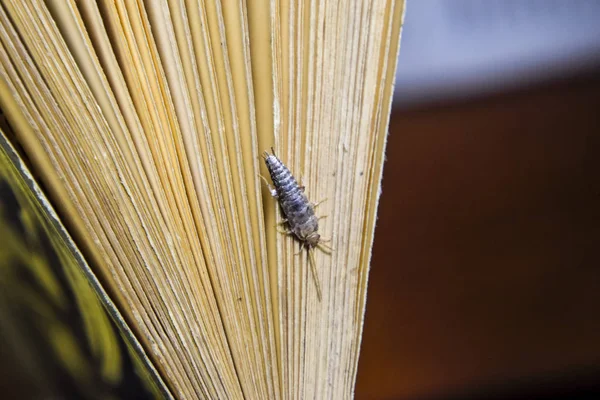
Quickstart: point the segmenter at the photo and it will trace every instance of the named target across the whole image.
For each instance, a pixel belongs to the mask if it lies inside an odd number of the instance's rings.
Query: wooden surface
[[[467,103],[394,113],[391,125],[369,287],[366,319],[356,392],[357,399],[382,399],[461,398],[461,394],[509,393],[554,393],[557,385],[568,392],[593,383],[600,369],[600,77],[589,77]]]

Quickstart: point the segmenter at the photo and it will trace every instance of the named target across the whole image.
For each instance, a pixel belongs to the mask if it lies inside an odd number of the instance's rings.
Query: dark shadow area
[[[356,391],[357,399],[577,399],[600,398],[600,229],[600,72],[461,103],[433,105],[422,109],[396,110],[392,116],[369,286],[366,318]]]

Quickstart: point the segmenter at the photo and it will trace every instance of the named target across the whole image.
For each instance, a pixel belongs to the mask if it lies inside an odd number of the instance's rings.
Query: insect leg
[[[305,187],[304,183],[303,176],[300,176],[300,179],[299,186],[298,186],[301,192],[305,192]]]
[[[259,174],[257,175],[264,181],[267,186],[269,191],[272,196],[273,197],[277,199],[278,198],[278,194],[276,190],[276,189],[273,188],[265,177]]]
[[[322,203],[326,202],[329,199],[327,198],[323,199],[318,202],[314,203],[312,203],[313,208],[315,208]]]

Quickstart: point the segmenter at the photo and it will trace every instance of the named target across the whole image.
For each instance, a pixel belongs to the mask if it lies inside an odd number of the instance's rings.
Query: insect
[[[265,151],[263,157],[272,180],[274,189],[263,176],[272,196],[277,199],[285,218],[280,224],[286,224],[289,230],[282,232],[296,237],[300,242],[300,252],[306,247],[308,257],[317,291],[317,298],[321,301],[321,291],[313,251],[317,246],[330,252],[332,248],[323,243],[331,241],[322,238],[318,232],[318,219],[315,215],[314,208],[320,203],[311,203],[306,196],[304,186],[299,185],[289,170],[276,156],[272,147],[272,155]]]

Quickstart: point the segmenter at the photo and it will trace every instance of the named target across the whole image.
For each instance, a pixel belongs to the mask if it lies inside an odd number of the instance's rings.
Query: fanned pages
[[[368,274],[397,54],[404,8],[403,1],[386,0],[325,2],[311,1],[119,0],[98,2],[67,0],[0,0],[0,106],[23,149],[77,242],[176,398],[239,399],[352,398],[358,362]],[[305,187],[307,198],[318,204],[319,234],[331,239],[329,252],[314,251],[314,260],[323,295],[319,299],[306,253],[300,252],[297,238],[279,232],[285,217],[260,176],[269,176],[259,155],[270,147]]]

